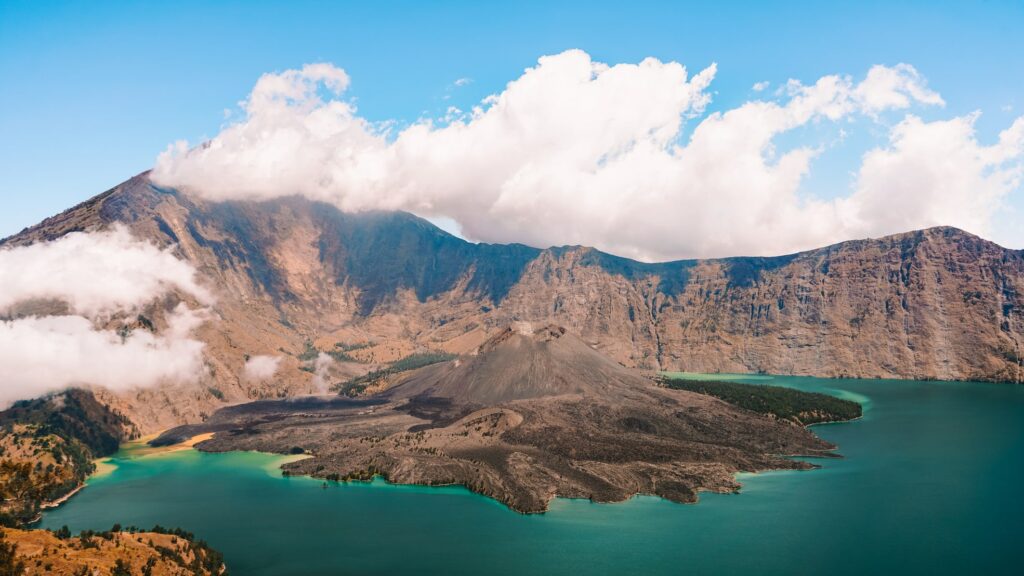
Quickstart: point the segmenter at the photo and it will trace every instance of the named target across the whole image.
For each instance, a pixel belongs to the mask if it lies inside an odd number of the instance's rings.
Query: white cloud
[[[149,243],[137,240],[123,227],[116,227],[108,231],[90,233],[74,232],[54,241],[13,248],[0,249],[0,314],[7,312],[17,303],[32,300],[59,300],[67,303],[71,312],[91,317],[137,308],[172,290],[178,290],[206,304],[212,301],[211,294],[197,283],[194,269],[187,263]]]
[[[975,125],[978,113],[942,121],[926,122],[911,114],[891,130],[889,146],[871,150],[864,157],[857,179],[855,194],[841,202],[848,229],[881,233],[896,232],[918,227],[953,223],[980,234],[989,234],[992,220],[1005,197],[1020,185],[1024,167],[1024,117],[1019,118],[1000,134],[997,142],[986,147],[976,140]]]
[[[900,63],[893,67],[877,65],[870,69],[865,80],[857,87],[856,96],[870,115],[888,109],[904,109],[910,107],[913,101],[931,105],[944,106],[945,102],[939,94],[927,88],[926,82],[912,66]]]
[[[192,310],[182,301],[172,312],[162,313],[157,307],[153,320],[165,320],[166,328],[156,335],[142,328],[126,333],[100,327],[122,313],[134,313],[174,290],[203,304],[212,303],[212,295],[196,282],[195,270],[187,263],[146,242],[135,240],[126,229],[118,227],[104,232],[72,233],[54,241],[18,247],[0,249],[0,314],[13,316],[0,322],[0,405],[77,385],[94,385],[116,390],[156,385],[160,383],[193,381],[203,376],[203,343],[190,337],[192,332],[207,319],[207,309]],[[58,300],[67,303],[68,315],[17,317],[17,304],[39,300]]]
[[[334,359],[324,352],[320,352],[313,364],[314,374],[313,383],[319,394],[326,394],[329,390],[330,370],[334,363]]]
[[[263,355],[258,355],[249,357],[244,366],[244,373],[245,377],[251,380],[258,381],[268,380],[274,376],[278,370],[281,358],[277,356]]]
[[[770,85],[770,81],[761,81],[756,83],[752,86],[752,90],[756,92],[761,92],[767,89]]]
[[[189,337],[190,332],[203,320],[197,313],[180,305],[168,318],[170,326],[165,335],[155,335],[143,330],[137,330],[125,337],[112,330],[97,330],[88,319],[80,316],[29,317],[0,323],[0,406],[6,406],[15,400],[35,397],[76,385],[97,385],[113,390],[123,390],[166,382],[194,381],[203,373],[202,343]]]
[[[361,118],[342,94],[349,78],[342,71],[325,65],[263,76],[244,105],[245,117],[197,149],[178,142],[159,157],[152,177],[159,182],[214,199],[265,199],[296,194],[333,203],[345,210],[402,209],[455,223],[466,238],[492,242],[521,242],[538,246],[583,244],[642,259],[783,253],[886,230],[895,216],[872,220],[870,196],[862,182],[851,196],[827,201],[801,192],[801,184],[823,147],[816,143],[779,150],[778,137],[812,123],[837,122],[915,106],[944,104],[911,65],[874,66],[859,83],[849,76],[827,75],[808,85],[790,80],[773,100],[758,100],[710,114],[687,130],[686,123],[702,115],[710,100],[709,86],[717,70],[714,65],[692,76],[678,63],[647,59],[637,64],[605,65],[580,50],[546,57],[468,113],[451,110],[441,122],[422,121],[394,134]],[[903,208],[904,223],[911,228],[932,222],[916,209]],[[993,194],[974,197],[972,213],[989,213]],[[977,221],[960,213],[948,225],[974,225]],[[1011,153],[1005,166],[988,169],[1010,170],[1022,160]],[[906,164],[906,170],[927,168]]]
[[[463,77],[455,80],[453,85],[457,87],[462,87],[472,83],[472,79],[467,77]]]

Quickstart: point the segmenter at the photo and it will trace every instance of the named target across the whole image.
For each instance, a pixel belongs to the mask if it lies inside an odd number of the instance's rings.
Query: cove
[[[205,454],[190,450],[152,454],[130,447],[121,451],[67,504],[44,515],[42,528],[105,529],[116,523],[147,528],[155,524],[184,527],[223,552],[234,576],[289,576],[323,574],[712,574],[1017,573],[1024,560],[1024,502],[1017,487],[1024,474],[1024,386],[999,384],[729,376],[736,381],[788,386],[856,399],[865,405],[865,417],[856,422],[816,426],[814,432],[837,445],[844,458],[815,460],[821,470],[740,475],[744,488],[739,495],[703,494],[697,505],[680,505],[645,496],[615,505],[559,499],[545,515],[524,516],[459,487],[427,488],[374,483],[329,484],[303,477],[283,477],[277,469],[283,457],[253,453]]]

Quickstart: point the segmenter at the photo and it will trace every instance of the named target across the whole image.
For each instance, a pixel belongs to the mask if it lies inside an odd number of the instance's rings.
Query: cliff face
[[[496,330],[516,321],[560,324],[626,366],[665,370],[759,372],[830,376],[1023,381],[1024,255],[952,228],[936,228],[871,240],[860,240],[778,258],[737,258],[644,264],[579,246],[541,250],[519,245],[470,244],[447,234],[423,220],[404,213],[345,214],[327,205],[294,198],[262,203],[208,203],[171,190],[158,189],[143,175],[4,241],[3,246],[19,245],[122,222],[136,235],[173,248],[179,256],[193,263],[218,296],[217,319],[201,328],[212,373],[207,381],[186,390],[152,389],[131,397],[109,398],[147,430],[200,419],[225,402],[312,392],[318,386],[299,358],[308,341],[326,352],[337,343],[365,345],[349,355],[360,362],[336,364],[331,377],[360,373],[419,349],[470,352]],[[277,377],[267,382],[248,382],[240,376],[246,355],[284,355]]]

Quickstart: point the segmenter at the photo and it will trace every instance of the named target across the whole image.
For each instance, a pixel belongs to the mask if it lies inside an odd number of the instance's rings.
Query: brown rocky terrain
[[[358,399],[314,399],[261,402],[223,409],[205,423],[168,431],[162,441],[175,441],[195,434],[216,432],[214,437],[196,445],[206,451],[255,450],[286,453],[309,452],[313,457],[286,464],[286,472],[334,480],[367,480],[379,474],[392,482],[433,485],[459,484],[496,499],[521,512],[543,512],[553,497],[588,498],[598,502],[621,501],[637,493],[654,494],[677,502],[695,502],[700,491],[737,491],[735,472],[811,468],[809,464],[783,457],[794,455],[826,455],[834,448],[797,424],[734,407],[711,396],[661,387],[599,353],[560,326],[548,325],[537,328],[521,323],[497,333],[471,354],[399,375],[389,389]]]
[[[760,372],[822,376],[1023,381],[1024,255],[953,228],[936,228],[869,240],[857,240],[789,256],[641,263],[582,247],[539,249],[518,245],[471,244],[449,235],[421,219],[405,213],[344,214],[333,207],[296,197],[266,202],[208,202],[154,186],[144,173],[93,199],[0,242],[1,246],[17,246],[122,222],[137,236],[172,249],[198,269],[204,284],[216,293],[215,318],[201,328],[209,374],[199,384],[172,385],[120,395],[99,393],[146,432],[203,420],[225,405],[323,391],[305,352],[334,352],[338,358],[327,370],[326,380],[336,384],[417,352],[439,351],[466,354],[511,323],[558,324],[621,365],[645,369],[711,372]],[[282,356],[276,377],[255,382],[242,376],[246,357],[257,354]],[[356,344],[367,346],[341,355],[338,351]],[[161,329],[161,313],[146,314]]]

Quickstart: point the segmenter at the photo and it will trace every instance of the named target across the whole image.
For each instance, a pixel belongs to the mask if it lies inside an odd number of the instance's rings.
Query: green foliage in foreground
[[[5,576],[19,576],[25,573],[25,565],[23,561],[19,560],[16,554],[17,546],[6,541],[6,534],[0,529],[0,575]]]
[[[862,408],[859,403],[838,398],[827,394],[806,392],[784,387],[719,381],[680,379],[667,377],[661,379],[662,385],[674,389],[685,390],[712,396],[739,407],[749,410],[806,425],[825,422],[849,420],[862,416]]]
[[[356,377],[336,386],[340,394],[352,397],[361,394],[369,386],[395,374],[420,368],[430,365],[455,359],[457,355],[440,352],[425,352],[412,354],[392,363],[387,367],[372,371],[362,376]]]
[[[119,524],[114,524],[110,530],[101,531],[83,530],[78,534],[82,548],[97,548],[97,539],[112,540],[115,533],[137,534],[147,532],[169,535],[187,542],[192,553],[191,560],[186,560],[178,550],[154,545],[151,539],[150,544],[161,556],[194,574],[218,574],[228,576],[224,568],[223,554],[209,546],[205,541],[198,539],[190,532],[177,528],[167,528],[158,524],[148,531],[134,526],[123,527]],[[120,574],[132,575],[128,565],[119,559],[120,573],[116,565],[111,575],[116,576]],[[65,526],[51,533],[63,540],[71,537],[70,530]],[[4,572],[0,571],[0,576],[5,576]]]

